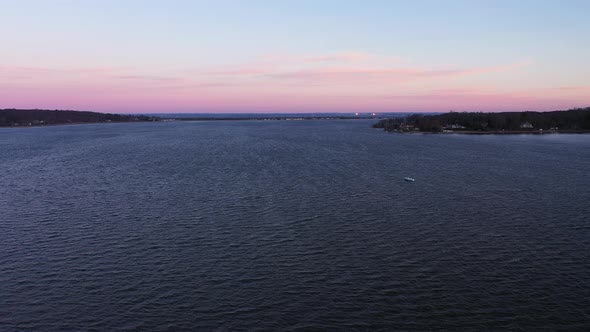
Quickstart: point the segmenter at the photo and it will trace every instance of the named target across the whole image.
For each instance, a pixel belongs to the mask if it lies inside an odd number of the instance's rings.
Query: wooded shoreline
[[[80,111],[64,110],[16,109],[0,109],[0,127],[25,127],[72,124],[101,123],[112,123],[160,121],[161,118],[142,115],[127,115]]]
[[[435,115],[414,114],[407,117],[403,117],[383,119],[373,125],[374,128],[379,128],[389,132],[412,133],[438,133],[483,134],[538,134],[561,133],[590,133],[590,107],[563,111],[541,112],[510,112],[492,113],[470,112],[452,112]]]

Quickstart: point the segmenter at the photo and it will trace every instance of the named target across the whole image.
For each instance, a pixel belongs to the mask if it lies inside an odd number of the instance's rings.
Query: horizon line
[[[148,112],[134,111],[130,112],[110,111],[85,110],[77,109],[60,109],[38,108],[1,108],[0,110],[9,110],[24,111],[31,110],[54,111],[65,111],[88,112],[92,112],[104,114],[154,115],[167,114],[200,114],[204,115],[245,114],[283,114],[287,115],[292,114],[341,114],[364,115],[371,115],[376,116],[381,114],[410,113],[418,114],[422,113],[426,114],[431,113],[448,113],[452,112],[463,113],[502,113],[525,112],[546,112],[563,111],[590,108],[590,106],[577,106],[565,109],[539,110],[533,110],[529,109],[525,110],[499,110],[495,111],[473,110],[458,110],[450,109],[445,111],[423,110],[391,111],[372,111],[368,110],[360,111],[293,111],[289,112],[281,111],[274,112],[270,111],[249,111],[245,112],[241,111],[234,112],[228,111],[217,112],[213,111],[186,111],[156,112],[152,111]]]

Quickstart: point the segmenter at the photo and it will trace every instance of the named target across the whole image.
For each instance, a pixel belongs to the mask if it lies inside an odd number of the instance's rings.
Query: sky
[[[466,111],[542,111],[590,106],[590,0],[453,1],[335,0],[220,0],[202,1],[158,0],[0,0],[0,108],[68,109],[122,113],[341,112],[425,112]]]

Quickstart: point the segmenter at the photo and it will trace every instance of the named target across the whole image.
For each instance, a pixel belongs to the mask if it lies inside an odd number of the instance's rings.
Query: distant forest
[[[579,108],[563,111],[541,112],[512,112],[490,113],[466,112],[452,112],[436,115],[426,115],[416,114],[406,117],[384,119],[372,126],[376,128],[382,128],[386,131],[397,131],[401,132],[412,131],[437,132],[451,131],[478,132],[501,132],[506,131],[510,132],[537,131],[590,131],[590,107],[585,108]]]
[[[61,124],[76,123],[91,123],[114,122],[154,121],[159,121],[161,118],[139,115],[125,115],[102,113],[81,111],[61,110],[46,110],[34,109],[30,110],[18,109],[0,109],[0,127],[13,126],[37,126]]]

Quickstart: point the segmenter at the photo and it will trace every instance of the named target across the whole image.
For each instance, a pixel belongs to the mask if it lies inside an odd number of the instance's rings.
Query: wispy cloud
[[[324,55],[305,57],[302,60],[307,63],[323,63],[346,62],[353,62],[366,61],[372,58],[373,56],[367,53],[359,52],[339,52],[341,53],[336,53]]]
[[[0,65],[0,72],[24,73],[25,74],[38,74],[40,75],[47,74],[106,74],[115,71],[120,70],[119,68],[103,67],[88,67],[66,68],[44,67],[15,66]]]
[[[146,70],[139,68],[102,68],[98,67],[72,68],[54,68],[7,66],[0,66],[0,76],[5,79],[67,81],[79,80],[83,76],[85,82],[111,84],[134,84],[139,88],[143,83],[147,86],[160,85],[189,87],[200,88],[248,86],[315,86],[333,87],[379,85],[395,85],[426,80],[482,75],[516,70],[530,64],[530,62],[516,62],[512,64],[484,67],[464,68],[436,68],[404,66],[396,62],[395,57],[376,55],[360,52],[340,52],[338,53],[300,56],[294,55],[277,55],[257,58],[253,61],[210,68],[187,70],[179,70],[175,72],[154,69]]]
[[[197,70],[193,71],[194,73],[205,76],[250,76],[265,75],[273,73],[277,70],[277,66],[270,64],[265,64],[251,63],[253,64],[231,65],[218,67],[213,69],[201,70]]]
[[[532,63],[523,62],[473,67],[446,67],[407,65],[395,57],[356,52],[335,53],[311,55],[280,55],[264,56],[243,62],[204,68],[104,68],[82,67],[45,68],[0,65],[0,95],[4,101],[11,101],[17,106],[35,91],[33,98],[41,107],[43,103],[57,107],[95,109],[95,105],[104,105],[104,111],[109,103],[130,106],[137,104],[155,110],[163,105],[177,105],[176,109],[190,109],[197,106],[211,110],[299,110],[348,110],[369,108],[377,110],[430,109],[459,109],[458,105],[489,105],[493,103],[514,105],[525,104],[538,105],[540,99],[553,106],[548,96],[553,96],[561,101],[568,91],[587,91],[579,87],[561,87],[541,99],[522,95],[495,93],[486,90],[478,91],[464,84],[486,80],[499,73],[516,71]],[[529,96],[538,96],[544,93],[534,92]]]
[[[179,77],[156,76],[153,75],[115,75],[117,76],[112,76],[113,78],[125,80],[147,81],[182,81],[183,79]]]
[[[569,91],[579,91],[590,90],[590,86],[561,86],[563,87],[558,87],[552,88],[556,90]]]
[[[221,66],[211,69],[197,70],[193,71],[197,79],[206,80],[213,78],[228,81],[234,84],[247,83],[280,85],[331,86],[348,86],[374,84],[400,84],[430,79],[481,75],[513,71],[531,64],[531,62],[517,62],[503,65],[466,68],[436,68],[409,66],[402,66],[397,58],[358,52],[343,52],[330,54],[311,56],[277,55],[262,57],[251,62]]]
[[[247,76],[271,75],[309,68],[320,68],[323,66],[338,66],[365,65],[373,63],[390,63],[398,60],[399,58],[368,54],[363,52],[339,52],[330,54],[308,55],[284,54],[270,54],[258,57],[251,61],[238,64],[231,64],[204,69],[197,69],[192,72],[202,75],[246,77]]]
[[[329,67],[306,69],[269,74],[270,78],[281,81],[295,81],[305,84],[333,84],[337,85],[376,84],[390,84],[394,83],[399,84],[412,81],[427,79],[461,77],[459,76],[481,75],[489,73],[503,72],[522,67],[524,65],[520,64],[490,67],[464,68],[432,69],[426,68],[380,67],[370,67],[362,68],[350,66],[340,67]]]

